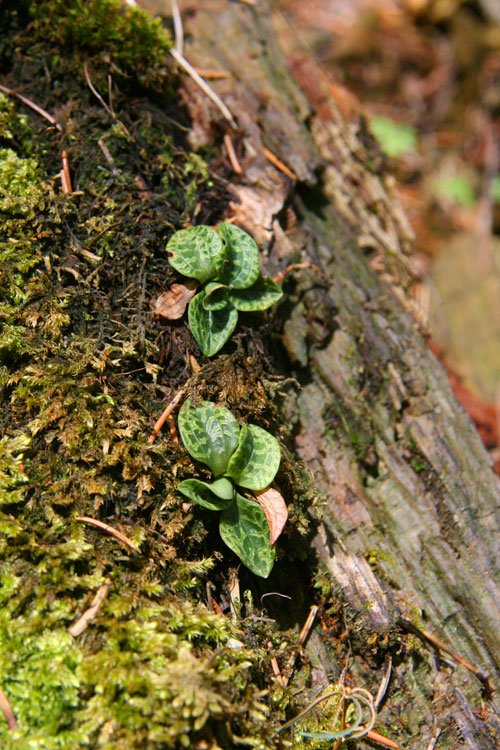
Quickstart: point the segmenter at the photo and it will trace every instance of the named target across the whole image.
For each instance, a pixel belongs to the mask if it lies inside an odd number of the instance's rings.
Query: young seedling
[[[190,455],[195,459],[207,465],[214,474],[215,481],[208,483],[192,478],[179,483],[178,490],[187,498],[210,510],[220,511],[219,531],[225,544],[238,555],[243,563],[255,574],[267,578],[273,567],[275,556],[275,549],[271,547],[270,530],[266,515],[259,504],[240,493],[239,487],[258,492],[268,487],[273,480],[279,467],[281,456],[278,441],[267,431],[255,425],[240,425],[228,408],[206,401],[195,407],[187,400],[179,412],[178,425],[181,439]]]
[[[237,323],[239,311],[262,311],[275,304],[282,296],[282,290],[271,278],[262,276],[260,269],[259,251],[255,242],[247,233],[231,224],[222,222],[216,230],[208,226],[197,226],[177,232],[170,238],[166,248],[170,254],[169,263],[178,272],[200,282],[200,290],[189,304],[188,317],[190,329],[202,352],[207,356],[212,356],[218,352],[230,337]]]

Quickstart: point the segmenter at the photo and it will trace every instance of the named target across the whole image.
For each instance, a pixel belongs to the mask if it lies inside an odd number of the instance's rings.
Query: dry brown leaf
[[[261,506],[266,516],[270,530],[271,549],[273,547],[281,533],[288,517],[287,507],[283,497],[277,490],[270,487],[258,492],[254,492],[255,497]]]
[[[164,292],[157,298],[154,310],[155,314],[171,320],[175,320],[182,317],[188,304],[194,296],[198,287],[198,281],[189,279],[185,284],[179,283],[175,283],[171,285],[168,291]]]

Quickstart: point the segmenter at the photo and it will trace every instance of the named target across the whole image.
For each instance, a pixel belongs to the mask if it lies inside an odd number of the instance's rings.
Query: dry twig
[[[233,128],[237,129],[237,124],[232,114],[229,109],[220,98],[196,71],[190,63],[174,48],[169,51],[174,58],[184,69],[211,100],[218,108],[224,117],[230,124]]]
[[[231,77],[231,73],[229,71],[207,70],[198,68],[194,68],[197,73],[203,78],[216,80],[223,79],[227,79]]]
[[[107,532],[133,551],[140,554],[139,548],[126,536],[121,532],[117,530],[105,523],[90,517],[80,517],[80,516],[75,519],[78,522],[86,523]]]
[[[102,603],[106,598],[109,591],[110,581],[108,579],[98,590],[90,606],[72,626],[68,630],[69,634],[75,638],[85,631],[89,624],[95,617]]]
[[[403,628],[420,638],[426,640],[436,648],[448,654],[456,661],[472,673],[482,684],[488,698],[491,698],[495,690],[488,675],[484,674],[480,669],[466,660],[458,654],[437,637],[425,629],[420,629],[410,621],[404,618],[400,618],[399,623]]]
[[[0,91],[6,94],[16,97],[27,106],[40,115],[54,126],[62,133],[62,127],[56,120],[54,117],[41,107],[25,96],[0,84]]]
[[[174,26],[174,43],[175,49],[181,56],[183,53],[183,44],[184,42],[182,21],[179,10],[177,0],[171,0],[171,4],[172,14]]]
[[[271,660],[271,664],[276,681],[283,687],[285,687],[285,683],[280,671],[278,663],[276,657],[272,655]],[[268,641],[268,648],[272,650],[273,646],[272,641]]]
[[[297,176],[277,157],[268,149],[264,147],[263,149],[263,153],[267,160],[280,171],[294,181],[297,181]]]
[[[100,94],[93,85],[89,74],[86,60],[84,60],[84,66],[83,64],[84,74],[87,84],[91,91],[94,95],[99,101],[106,111],[114,121],[118,123],[128,137],[131,138],[131,134],[124,124],[118,119],[113,109],[112,104],[108,105],[104,100]]]
[[[234,171],[238,174],[242,174],[242,170],[235,151],[230,135],[226,133],[224,136],[223,140],[226,147],[231,164]]]
[[[156,422],[154,426],[153,431],[150,437],[151,442],[154,442],[160,431],[165,422],[168,418],[176,406],[185,394],[187,387],[187,383],[183,388],[179,390],[172,400],[167,406],[160,417]]]
[[[14,731],[18,729],[18,724],[7,697],[1,687],[0,689],[0,708],[4,715],[7,721],[10,731]]]
[[[318,610],[318,606],[313,605],[310,610],[309,614],[303,627],[299,635],[299,648],[303,645],[311,629]],[[284,685],[287,685],[291,677],[298,654],[298,648],[291,655],[285,669]]]
[[[63,192],[66,194],[70,194],[73,192],[70,173],[69,168],[69,164],[67,155],[66,151],[62,151],[62,169],[60,174],[62,185]]]

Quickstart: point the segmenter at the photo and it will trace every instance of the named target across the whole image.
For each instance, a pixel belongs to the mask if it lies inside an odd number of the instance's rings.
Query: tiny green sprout
[[[208,509],[221,511],[219,527],[221,536],[226,545],[238,555],[243,563],[256,575],[267,578],[274,564],[275,550],[271,548],[269,525],[264,512],[258,502],[247,498],[238,491],[238,487],[259,491],[268,487],[277,473],[281,459],[279,443],[269,432],[255,425],[249,424],[240,425],[228,408],[206,401],[195,407],[187,399],[179,413],[178,422],[180,434],[185,447],[193,458],[207,465],[215,476],[215,481],[208,483],[192,478],[181,482],[177,488],[184,496]]]
[[[191,331],[201,350],[207,356],[212,356],[218,352],[230,337],[237,323],[239,311],[262,311],[275,304],[282,296],[282,290],[271,278],[262,276],[260,269],[259,250],[254,240],[244,231],[229,223],[221,223],[216,230],[208,226],[197,226],[176,232],[165,247],[170,254],[169,263],[179,273],[199,281],[201,285],[199,293],[191,300],[188,311],[188,320]]]

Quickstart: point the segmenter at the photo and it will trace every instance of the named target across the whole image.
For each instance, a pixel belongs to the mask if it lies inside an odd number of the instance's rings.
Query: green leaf
[[[246,289],[240,290],[232,290],[229,294],[229,299],[236,309],[240,311],[255,311],[267,309],[278,301],[283,295],[281,288],[270,278],[260,276],[252,286]]]
[[[274,478],[279,467],[281,455],[278,441],[267,431],[255,425],[243,425],[240,434],[238,447],[231,457],[226,472],[235,482],[243,487],[254,490],[261,490],[269,486]]]
[[[408,124],[396,122],[384,116],[376,116],[372,118],[370,123],[372,132],[379,143],[382,151],[389,156],[397,158],[409,152],[417,150],[417,132],[415,128]]]
[[[434,183],[434,191],[439,195],[449,199],[465,208],[472,207],[476,201],[475,191],[471,180],[467,174],[463,173],[454,176],[437,179]]]
[[[172,236],[167,244],[166,249],[171,255],[169,262],[171,266],[183,275],[197,279],[202,283],[215,276],[220,272],[224,264],[226,249],[218,233],[210,227],[202,225],[179,231]]]
[[[257,503],[247,499],[237,493],[235,500],[230,506],[221,513],[219,529],[222,539],[229,548],[238,555],[242,562],[254,573],[264,578],[268,577],[273,567],[275,556],[275,550],[270,548],[270,536],[269,527],[264,512]]]
[[[229,223],[221,223],[218,228],[219,234],[226,243],[226,262],[221,277],[225,284],[237,289],[244,289],[254,284],[260,274],[259,251],[257,246],[252,237],[242,230]]]
[[[188,318],[190,329],[202,352],[207,356],[212,356],[218,352],[230,337],[237,323],[238,312],[229,301],[222,310],[206,310],[202,304],[206,293],[203,291],[193,298],[188,309]]]
[[[178,485],[178,491],[191,500],[206,508],[213,510],[223,510],[229,506],[234,500],[235,490],[234,486],[228,479],[222,478],[211,484],[206,483],[196,479],[189,479],[182,482]]]
[[[228,409],[204,400],[200,405],[193,407],[188,399],[183,405],[179,413],[178,424],[182,441],[187,450],[192,457],[208,465],[216,477],[225,472],[230,458],[238,444],[240,428],[236,419]]]
[[[202,303],[205,310],[218,310],[222,309],[227,305],[229,288],[226,286],[217,282],[209,282],[204,289],[205,294],[202,300]]]

